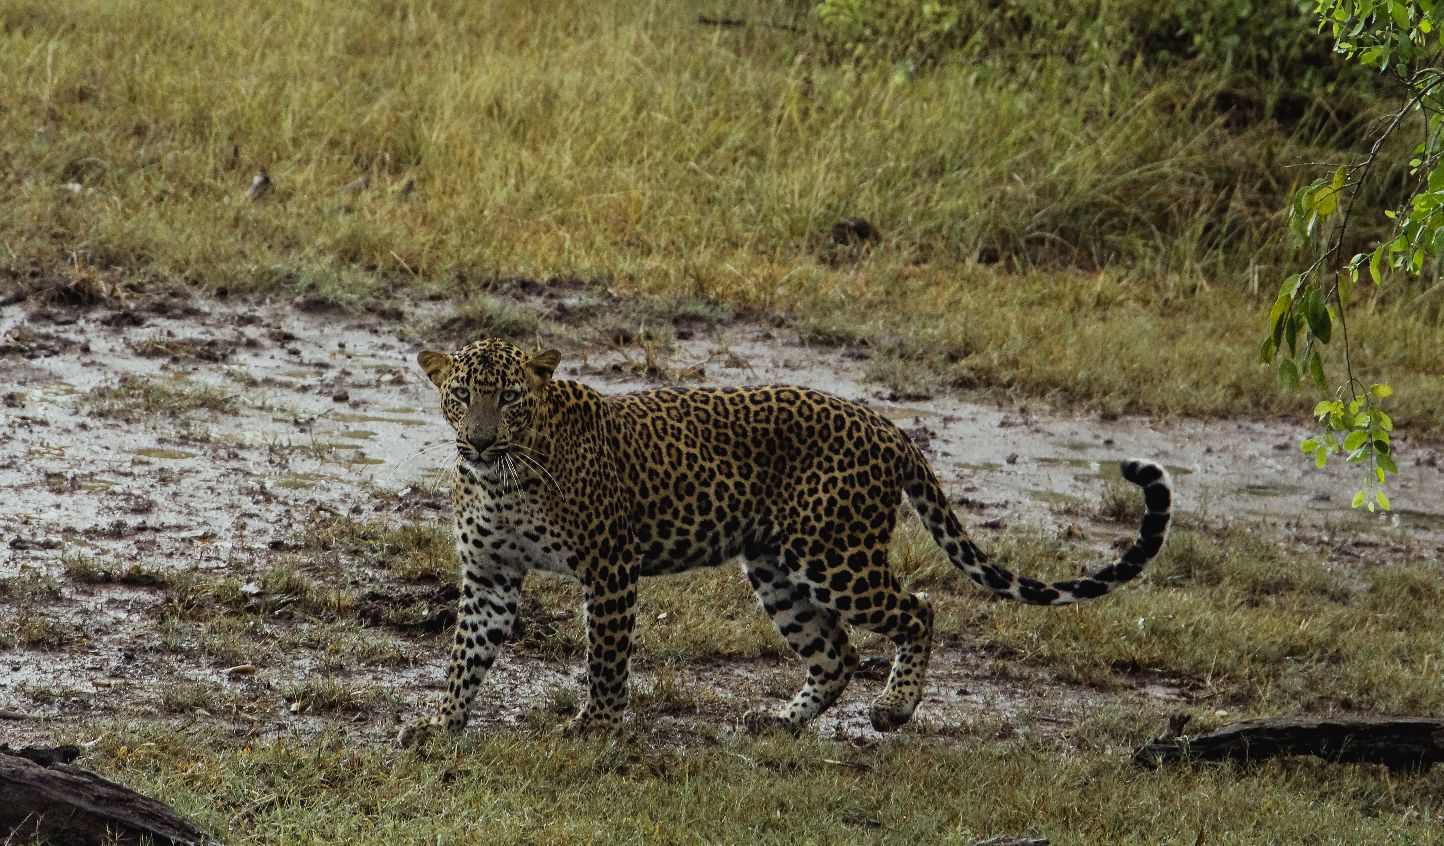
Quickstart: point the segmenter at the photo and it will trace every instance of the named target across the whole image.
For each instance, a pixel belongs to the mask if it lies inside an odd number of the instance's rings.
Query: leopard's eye
[[[470,396],[470,392],[468,388],[464,387],[456,387],[452,392],[454,397],[459,401],[464,403],[469,402]]]
[[[507,404],[514,402],[519,398],[519,392],[512,389],[502,390],[499,397],[500,403]]]

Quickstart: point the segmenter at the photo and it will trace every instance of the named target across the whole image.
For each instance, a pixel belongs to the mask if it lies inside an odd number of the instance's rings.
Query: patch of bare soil
[[[376,315],[347,313],[319,305],[171,297],[108,305],[16,301],[0,310],[0,739],[44,743],[53,732],[95,716],[227,720],[246,734],[307,730],[341,719],[375,741],[391,737],[398,721],[430,707],[442,686],[450,598],[443,586],[396,574],[352,550],[301,543],[309,527],[339,520],[400,526],[446,520],[451,434],[434,409],[433,390],[412,361],[422,342],[444,346],[442,325],[466,335],[437,305],[413,304]],[[1167,463],[1176,475],[1178,512],[1218,520],[1244,516],[1353,553],[1363,565],[1387,560],[1401,545],[1439,546],[1444,538],[1444,487],[1435,446],[1396,442],[1417,463],[1395,485],[1396,518],[1372,518],[1347,509],[1345,470],[1314,471],[1298,458],[1299,429],[1278,422],[1100,419],[964,403],[948,397],[898,398],[858,377],[860,362],[837,350],[808,347],[793,330],[770,321],[686,315],[664,320],[666,341],[609,313],[613,300],[575,288],[532,286],[517,293],[521,306],[546,314],[568,356],[559,373],[609,391],[633,390],[667,381],[724,385],[788,382],[819,387],[882,410],[923,444],[955,500],[981,533],[1012,525],[1037,526],[1100,548],[1128,529],[1096,520],[1098,497],[1118,458],[1139,454]],[[1092,707],[1120,696],[1167,702],[1187,695],[1163,682],[1103,693],[1012,664],[1002,673],[976,647],[943,643],[936,652],[919,730],[943,733],[994,720],[1001,730],[1071,725]],[[790,695],[802,674],[796,664],[775,660],[718,660],[702,657],[677,671],[638,664],[638,695],[653,727],[686,735],[690,722],[733,723],[752,705]],[[578,663],[524,640],[498,664],[476,722],[484,726],[548,720],[577,686]],[[871,737],[865,709],[882,678],[865,673],[821,725],[822,732]]]

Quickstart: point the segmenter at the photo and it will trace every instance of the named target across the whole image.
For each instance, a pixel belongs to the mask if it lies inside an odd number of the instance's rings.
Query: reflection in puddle
[[[359,450],[363,447],[358,443],[334,442],[317,442],[312,445],[300,448],[304,451],[311,451],[317,453],[323,453],[327,451],[340,450]]]
[[[27,395],[28,398],[44,401],[79,394],[79,390],[76,386],[68,382],[61,381],[42,385],[32,388],[32,394]]]
[[[1244,484],[1242,490],[1247,493],[1257,496],[1273,497],[1300,494],[1306,490],[1301,486],[1275,482],[1254,482]]]
[[[1439,514],[1419,511],[1414,509],[1395,509],[1389,514],[1397,521],[1397,525],[1415,528],[1425,528],[1433,530],[1444,530],[1444,514]]]
[[[1120,460],[1110,459],[1100,460],[1076,458],[1044,457],[1036,459],[1035,463],[1046,466],[1068,467],[1088,470],[1091,477],[1121,479]],[[1164,468],[1174,477],[1188,476],[1193,473],[1193,469],[1177,465],[1165,464]],[[1080,480],[1087,480],[1089,476],[1079,475],[1074,477]]]
[[[1030,489],[1028,493],[1031,499],[1049,504],[1071,506],[1083,504],[1083,499],[1073,495],[1050,490]]]
[[[302,489],[314,487],[320,482],[333,480],[337,478],[328,474],[316,473],[296,472],[286,474],[280,477],[272,479],[270,484],[275,487],[294,489]]]
[[[133,450],[132,455],[149,458],[169,460],[179,460],[193,458],[197,453],[181,450],[170,449],[158,448],[144,448]]]
[[[907,420],[917,418],[927,418],[940,416],[938,412],[926,409],[895,406],[871,406],[872,410],[884,417],[891,420]]]
[[[337,413],[329,415],[330,419],[346,423],[385,423],[406,426],[420,426],[425,425],[425,421],[402,418],[350,413]]]

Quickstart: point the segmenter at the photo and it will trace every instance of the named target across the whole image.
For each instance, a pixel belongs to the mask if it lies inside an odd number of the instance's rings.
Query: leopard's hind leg
[[[744,721],[749,730],[757,732],[774,728],[796,731],[830,707],[845,689],[859,662],[856,651],[850,642],[837,611],[813,602],[809,585],[792,578],[774,562],[749,558],[743,566],[751,584],[765,610],[789,646],[807,665],[807,676],[803,687],[786,706],[777,712],[757,710],[747,712]]]
[[[908,722],[922,697],[932,642],[933,609],[925,595],[906,592],[888,566],[888,551],[896,518],[896,507],[871,510],[866,521],[846,507],[834,508],[834,518],[811,525],[801,522],[789,531],[782,546],[783,571],[791,584],[801,587],[814,607],[833,611],[840,622],[870,630],[885,637],[894,644],[895,653],[888,681],[871,708],[870,718],[877,731],[890,731]]]

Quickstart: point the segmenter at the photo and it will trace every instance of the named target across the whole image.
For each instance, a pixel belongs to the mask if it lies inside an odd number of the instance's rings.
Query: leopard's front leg
[[[403,728],[399,740],[404,746],[418,743],[439,729],[457,733],[466,726],[471,705],[502,644],[512,631],[524,578],[523,569],[494,562],[479,550],[458,544],[462,564],[462,581],[457,620],[449,665],[447,693],[436,713]]]
[[[594,731],[611,731],[619,727],[628,699],[629,664],[633,645],[633,634],[636,615],[637,571],[628,554],[624,560],[597,570],[583,580],[588,643],[589,690],[587,702],[580,713],[568,726],[569,735]]]

